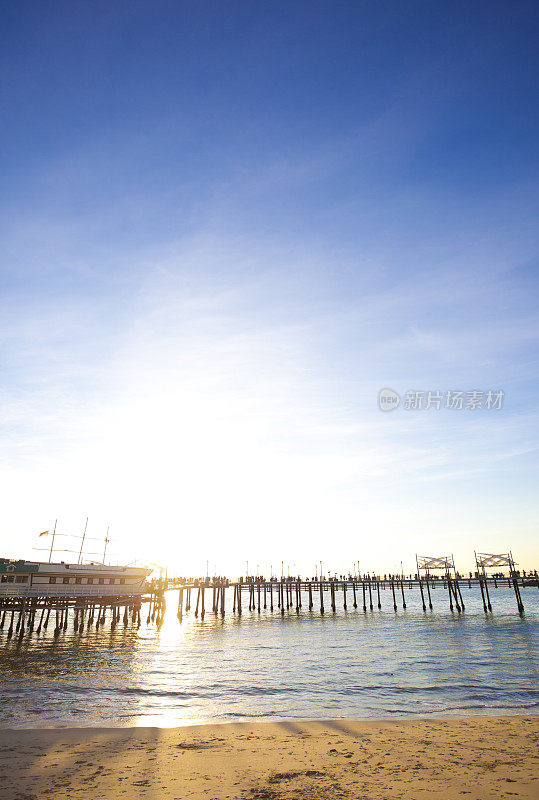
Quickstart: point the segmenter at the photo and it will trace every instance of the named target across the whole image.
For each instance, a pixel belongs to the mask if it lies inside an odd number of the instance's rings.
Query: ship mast
[[[104,566],[105,564],[105,558],[108,542],[109,544],[109,540],[108,536],[110,527],[108,525],[106,535],[104,541],[103,563]]]
[[[79,553],[78,562],[76,563],[80,564],[81,562],[81,558],[85,539],[86,535],[88,520],[88,516],[85,523],[84,530],[82,538],[81,547]]]
[[[56,518],[53,531],[52,536],[51,546],[49,556],[49,563],[51,563],[52,556],[54,543],[56,532],[57,520]]]

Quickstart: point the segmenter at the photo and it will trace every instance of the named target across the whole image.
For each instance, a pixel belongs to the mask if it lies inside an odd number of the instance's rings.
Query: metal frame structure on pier
[[[416,561],[418,578],[421,591],[423,610],[426,610],[421,578],[421,569],[425,572],[426,585],[427,589],[429,607],[432,611],[432,603],[429,580],[431,571],[443,571],[447,585],[449,597],[450,610],[453,610],[453,600],[456,609],[459,613],[465,609],[464,603],[461,592],[453,555],[449,556],[436,557],[428,556],[418,556],[416,553]],[[450,574],[453,570],[453,576]]]
[[[509,570],[510,580],[513,586],[519,612],[522,613],[524,609],[520,592],[517,574],[515,568],[515,562],[511,551],[503,554],[479,553],[474,551],[477,573],[481,589],[484,611],[492,611],[488,587],[487,575],[486,570],[496,568],[508,566]]]

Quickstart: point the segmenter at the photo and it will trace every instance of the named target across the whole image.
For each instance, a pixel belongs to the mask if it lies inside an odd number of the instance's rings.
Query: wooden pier
[[[179,620],[194,607],[194,616],[203,618],[208,611],[225,616],[227,591],[232,595],[232,613],[241,615],[244,609],[260,612],[264,610],[284,614],[291,611],[299,612],[303,608],[323,614],[329,611],[335,613],[339,597],[342,601],[342,608],[346,610],[350,607],[367,612],[382,608],[382,599],[395,613],[407,607],[407,601],[415,592],[425,613],[434,609],[433,597],[443,592],[443,599],[439,597],[439,605],[448,603],[449,610],[459,614],[466,610],[461,587],[476,588],[481,597],[484,613],[492,612],[490,594],[492,590],[505,585],[512,589],[515,595],[518,613],[523,613],[524,607],[520,590],[524,581],[523,577],[511,576],[500,577],[482,576],[468,578],[447,575],[443,577],[428,576],[422,577],[386,576],[382,577],[354,577],[335,579],[319,579],[285,578],[268,580],[262,577],[235,581],[224,579],[210,579],[194,581],[171,581],[158,592],[164,596],[166,591],[173,589],[178,590],[178,604],[177,613]]]
[[[310,612],[335,613],[338,607],[358,609],[366,614],[376,609],[406,610],[411,597],[416,599],[424,613],[435,610],[434,595],[437,609],[446,608],[459,615],[466,611],[462,588],[473,589],[480,595],[484,613],[492,613],[491,592],[506,584],[514,593],[518,614],[525,612],[520,589],[525,585],[539,586],[537,575],[519,575],[511,553],[498,555],[476,553],[476,573],[466,578],[456,570],[453,557],[416,557],[417,571],[415,575],[351,575],[331,578],[273,577],[269,579],[259,576],[231,581],[224,577],[199,579],[152,580],[135,593],[127,592],[103,595],[100,587],[89,587],[87,592],[79,583],[77,595],[68,594],[68,589],[57,595],[42,594],[37,587],[26,591],[15,583],[13,593],[0,596],[0,631],[7,631],[8,638],[47,630],[49,623],[54,626],[55,637],[68,629],[69,618],[75,631],[80,633],[86,628],[103,626],[108,618],[112,629],[120,624],[140,626],[142,616],[148,624],[155,622],[158,627],[163,624],[167,591],[178,591],[177,617],[181,621],[192,609],[195,617],[203,619],[207,612],[224,617],[231,604],[233,614],[239,616],[246,610],[250,612],[298,613],[304,608]],[[508,573],[487,574],[486,569],[509,567]]]

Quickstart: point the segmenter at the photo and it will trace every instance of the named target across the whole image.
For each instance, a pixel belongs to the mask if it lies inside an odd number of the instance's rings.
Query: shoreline
[[[121,798],[216,800],[312,800],[380,798],[387,800],[414,800],[418,797],[463,800],[468,793],[474,800],[517,797],[532,800],[539,792],[539,715],[512,715],[356,720],[344,719],[222,722],[169,728],[143,727],[0,728],[0,757],[4,800],[37,800],[42,797],[114,800]]]
[[[107,722],[92,724],[53,724],[19,725],[13,726],[0,724],[0,739],[4,731],[39,731],[70,730],[93,731],[158,730],[177,730],[188,728],[234,725],[246,725],[291,723],[296,724],[322,724],[338,722],[368,723],[375,722],[394,722],[399,723],[419,721],[454,721],[500,719],[520,717],[539,718],[539,707],[537,711],[514,709],[496,709],[494,713],[487,712],[483,714],[479,713],[474,709],[474,713],[454,712],[434,712],[430,714],[421,713],[415,714],[403,712],[388,713],[382,716],[360,717],[269,717],[265,716],[218,720],[214,718],[190,722],[185,720],[171,724],[134,724],[130,722],[123,724],[107,724]]]

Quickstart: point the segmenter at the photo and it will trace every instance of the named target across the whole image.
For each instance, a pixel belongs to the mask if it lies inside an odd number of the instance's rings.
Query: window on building
[[[115,579],[114,578],[110,578],[109,580],[109,584],[113,585],[115,583]]]
[[[16,577],[16,583],[26,583],[28,580],[28,576],[26,575],[19,575],[17,576]]]
[[[104,578],[99,578],[98,581],[99,584],[102,585],[104,584]]]
[[[81,577],[76,577],[75,580],[75,584],[81,584],[82,580]]]
[[[121,585],[125,584],[125,578],[120,578],[119,581]]]
[[[87,580],[87,584],[93,584],[93,578],[89,577]]]
[[[56,583],[56,577],[49,577],[49,583],[52,584]]]
[[[64,577],[63,580],[63,584],[69,584],[70,580],[70,578],[68,577]]]

